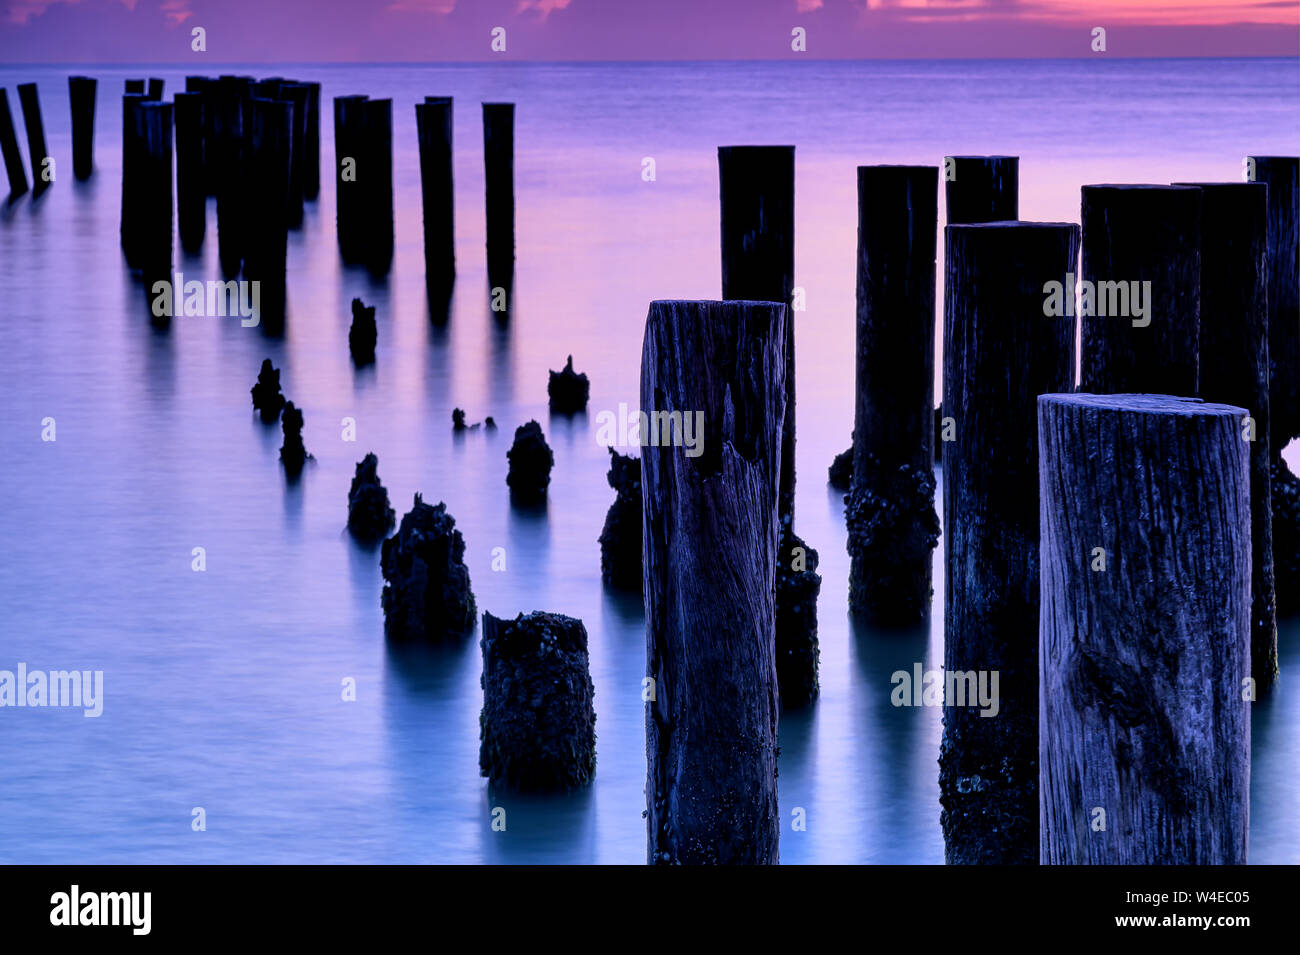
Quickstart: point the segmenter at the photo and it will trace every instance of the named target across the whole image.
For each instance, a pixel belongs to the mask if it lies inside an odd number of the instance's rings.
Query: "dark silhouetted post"
[[[430,289],[448,289],[455,279],[453,166],[452,157],[453,133],[453,102],[451,97],[426,97],[424,102],[415,105],[421,172],[426,283]]]
[[[94,78],[81,76],[69,76],[69,95],[71,114],[72,142],[74,175],[79,180],[87,180],[93,173],[93,145],[97,82]]]
[[[306,200],[313,201],[318,198],[320,189],[320,84],[316,82],[304,83],[308,90],[303,159],[303,195]]]
[[[172,283],[173,188],[173,104],[146,100],[138,108],[142,136],[141,141],[139,195],[141,211],[138,239],[139,247],[139,263],[145,288],[151,297],[155,294],[154,283],[161,281]],[[172,288],[173,310],[180,299],[182,289]]]
[[[187,253],[195,253],[202,247],[205,231],[206,197],[203,164],[203,94],[197,91],[174,94],[174,119],[176,142],[176,180],[178,229],[182,247]]]
[[[333,99],[334,113],[336,207],[337,234],[340,254],[344,262],[355,263],[361,261],[365,245],[363,234],[365,207],[364,186],[359,177],[364,175],[362,154],[365,131],[365,106],[368,96],[339,96]]]
[[[847,509],[851,608],[885,624],[909,624],[921,619],[931,604],[932,554],[940,529],[934,506],[933,443],[933,406],[938,168],[926,166],[867,166],[858,168],[858,228],[855,411],[852,480]]]
[[[1082,191],[1081,389],[1090,393],[1152,393],[1194,397],[1197,392],[1199,316],[1199,265],[1201,194],[1196,188],[1161,185],[1084,185]]]
[[[1129,865],[1241,865],[1247,862],[1250,755],[1250,703],[1243,698],[1243,683],[1250,673],[1251,564],[1248,443],[1241,441],[1242,408],[1164,395],[1044,395],[1039,402],[1041,517],[1041,861],[1046,864]]]
[[[120,215],[120,238],[125,260],[129,268],[138,268],[140,259],[139,222],[141,217],[145,161],[143,117],[140,110],[147,101],[143,93],[127,93],[122,96],[122,177]]]
[[[775,610],[773,589],[779,532],[778,481],[784,396],[785,306],[779,303],[652,301],[647,318],[641,369],[641,407],[647,412],[702,416],[708,435],[698,456],[664,441],[642,449],[647,659],[647,836],[649,863],[778,863],[777,739],[778,688],[774,649]]]
[[[127,94],[137,93],[142,95],[146,94],[145,80],[141,79],[126,79],[124,85],[124,93]]]
[[[291,148],[291,177],[289,199],[289,226],[294,229],[302,225],[303,218],[305,163],[305,154],[307,115],[310,91],[306,85],[294,82],[281,83],[278,99],[292,102],[293,134]]]
[[[253,207],[258,210],[258,228],[251,234],[245,272],[248,279],[260,282],[261,317],[266,331],[276,333],[282,325],[286,307],[286,272],[289,207],[289,189],[293,127],[293,107],[291,102],[253,98],[251,102],[251,170],[255,193]]]
[[[146,98],[151,101],[161,101],[164,95],[164,81],[159,78],[149,78]]]
[[[213,95],[213,81],[204,76],[187,76],[185,83],[185,92],[198,93],[201,97],[203,120],[201,136],[201,148],[203,187],[205,196],[212,196],[216,194],[214,164],[210,154],[216,139],[215,126],[215,103]]]
[[[1300,173],[1300,157],[1255,156],[1247,159],[1253,166],[1254,180],[1268,184],[1268,272],[1269,342],[1272,449],[1278,456],[1289,441],[1300,435],[1300,187],[1297,180]]]
[[[364,108],[363,154],[366,168],[363,173],[365,264],[373,275],[385,275],[391,266],[394,247],[394,209],[392,131],[392,104],[390,99],[366,100]]]
[[[33,184],[33,195],[38,196],[50,186],[54,174],[53,161],[49,156],[45,139],[37,87],[36,83],[28,83],[17,86],[23,115],[26,134],[28,141]]]
[[[1039,532],[1036,403],[1039,394],[1071,390],[1075,360],[1074,316],[1045,314],[1043,285],[1061,281],[1078,256],[1079,226],[1065,223],[1000,222],[946,227],[943,412],[955,420],[955,439],[944,448],[943,529],[946,562],[944,640],[944,733],[940,753],[941,816],[948,864],[1034,864],[1038,859],[1038,704]]]
[[[482,103],[484,147],[487,261],[489,284],[494,287],[511,288],[515,254],[514,217],[515,211],[514,184],[514,103]]]
[[[6,90],[0,87],[0,149],[3,153],[10,190],[9,200],[11,200],[27,192],[28,186],[15,131]]]
[[[1200,363],[1198,398],[1246,408],[1249,418],[1239,421],[1239,437],[1248,443],[1250,458],[1250,493],[1252,564],[1251,648],[1252,674],[1260,691],[1267,690],[1278,677],[1278,661],[1272,527],[1269,375],[1267,238],[1268,232],[1267,185],[1257,182],[1193,184],[1202,189],[1202,225],[1200,291],[1200,351],[1207,359]]]
[[[223,276],[230,280],[240,272],[246,252],[246,244],[253,231],[245,221],[248,199],[246,191],[256,187],[246,181],[247,157],[246,139],[251,123],[251,80],[247,77],[221,76],[217,82],[215,120],[217,140],[214,161],[217,180],[217,216],[219,257]]]
[[[1018,156],[952,156],[945,159],[946,224],[965,224],[1015,220],[1019,219],[1018,200]]]

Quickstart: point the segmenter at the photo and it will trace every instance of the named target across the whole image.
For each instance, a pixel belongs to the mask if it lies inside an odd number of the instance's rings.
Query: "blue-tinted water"
[[[637,401],[642,328],[649,300],[719,295],[716,145],[751,142],[797,144],[797,276],[809,306],[798,318],[799,533],[821,552],[821,699],[811,711],[781,718],[782,862],[942,862],[937,779],[940,712],[889,705],[892,671],[942,665],[942,550],[937,552],[932,625],[898,635],[854,630],[846,613],[847,562],[840,496],[825,487],[825,466],[848,442],[852,418],[856,164],[939,161],[948,153],[1020,154],[1023,219],[1076,220],[1083,182],[1237,179],[1245,153],[1296,153],[1298,71],[1293,61],[1064,61],[1060,62],[269,67],[233,70],[321,81],[323,98],[358,92],[394,99],[397,244],[393,273],[381,284],[339,264],[335,243],[331,121],[323,109],[324,191],[289,244],[291,316],[282,343],[229,319],[177,318],[168,334],[153,332],[118,248],[120,94],[125,76],[164,76],[169,94],[184,84],[175,68],[0,68],[2,86],[38,80],[57,183],[37,204],[26,198],[0,213],[0,274],[5,330],[0,362],[0,603],[0,668],[104,670],[104,715],[57,709],[0,709],[0,860],[24,862],[518,861],[639,863],[644,860],[643,623],[639,603],[601,589],[597,540],[611,496],[594,416]],[[588,629],[598,717],[598,771],[588,791],[549,799],[490,792],[477,769],[480,658],[476,634],[460,647],[393,651],[383,641],[378,555],[357,548],[343,530],[353,465],[371,449],[400,516],[416,491],[447,503],[465,537],[478,607],[503,617],[540,608],[582,617]],[[1254,710],[1252,861],[1300,862],[1300,627],[1282,629],[1283,687]],[[431,328],[425,303],[413,103],[432,93],[455,96],[458,284],[447,328]],[[479,101],[515,100],[518,269],[513,322],[501,331],[487,310]],[[247,393],[264,356],[282,368],[285,394],[303,408],[314,466],[288,491],[276,457],[281,434],[255,421]],[[548,511],[540,520],[510,510],[504,480],[510,434],[529,417],[540,420],[556,455]],[[66,77],[72,71],[100,77],[94,180],[72,181]],[[547,417],[545,375],[570,353],[593,380],[589,416],[572,421]],[[346,342],[353,295],[379,307],[378,367],[354,374]],[[202,256],[176,259],[187,278],[216,279],[214,207]],[[503,430],[452,438],[452,407],[496,417]],[[491,807],[507,809],[507,831],[490,830]],[[807,810],[807,831],[790,830],[792,808]],[[191,831],[192,808],[206,809],[207,831]],[[43,418],[56,419],[57,441],[41,442]],[[341,680],[356,679],[357,701],[341,701]],[[491,570],[492,548],[506,548],[506,571]],[[356,419],[357,442],[342,441],[344,417]],[[206,548],[206,572],[190,570],[196,546]],[[655,158],[656,180],[642,180],[643,158]]]

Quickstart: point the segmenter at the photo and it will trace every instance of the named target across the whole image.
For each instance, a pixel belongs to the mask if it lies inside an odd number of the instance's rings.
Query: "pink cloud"
[[[546,19],[552,12],[567,8],[572,0],[518,0],[515,13],[521,13],[531,10],[536,11],[541,19]]]
[[[823,7],[823,0],[796,0],[796,8],[798,13],[807,13],[815,11]]]
[[[388,11],[411,13],[429,13],[443,15],[451,13],[455,7],[456,0],[396,0],[386,7]]]
[[[175,26],[180,24],[194,15],[194,11],[189,9],[189,0],[164,0],[161,6],[162,12],[171,25]]]

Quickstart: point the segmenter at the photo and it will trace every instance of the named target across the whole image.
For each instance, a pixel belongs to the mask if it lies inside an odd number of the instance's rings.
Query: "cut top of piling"
[[[1109,394],[1069,393],[1065,394],[1043,394],[1038,397],[1039,409],[1050,405],[1117,413],[1165,416],[1218,418],[1227,417],[1238,420],[1248,413],[1245,409],[1232,405],[1210,402],[1195,398],[1153,394]]]

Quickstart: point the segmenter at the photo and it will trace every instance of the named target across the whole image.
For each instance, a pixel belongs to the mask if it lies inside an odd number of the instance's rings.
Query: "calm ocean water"
[[[38,80],[57,183],[37,204],[26,198],[0,213],[0,282],[6,319],[0,362],[0,495],[6,514],[0,533],[0,669],[101,669],[106,676],[103,716],[58,709],[0,710],[0,860],[7,862],[644,862],[643,620],[639,601],[602,590],[597,539],[611,496],[594,416],[637,401],[642,329],[649,300],[719,296],[716,146],[733,143],[796,143],[796,283],[808,291],[798,325],[799,533],[821,553],[821,699],[811,711],[781,717],[781,811],[807,810],[807,832],[782,831],[782,862],[942,863],[937,776],[940,711],[890,706],[892,671],[942,665],[942,549],[937,551],[933,621],[911,633],[868,632],[849,623],[842,503],[824,470],[852,430],[856,164],[940,161],[946,153],[1009,153],[1021,155],[1021,218],[1077,221],[1081,183],[1238,179],[1243,154],[1297,152],[1300,80],[1295,60],[1097,61],[1044,62],[205,67],[322,82],[323,191],[290,241],[288,333],[275,342],[229,318],[176,318],[169,333],[154,332],[119,252],[120,94],[125,76],[164,76],[168,94],[184,86],[176,68],[0,67],[15,112],[17,83]],[[457,647],[392,651],[383,640],[378,554],[357,548],[343,530],[353,466],[371,450],[400,517],[416,492],[447,505],[463,532],[478,607],[501,616],[542,609],[582,617],[589,632],[599,741],[596,782],[579,794],[537,799],[490,791],[477,769],[480,653],[476,634]],[[397,243],[393,271],[382,283],[340,265],[335,242],[330,97],[350,92],[393,98]],[[1280,692],[1254,707],[1251,861],[1300,863],[1300,621],[1282,626]],[[431,327],[424,297],[419,178],[413,104],[431,93],[455,96],[458,284],[446,328]],[[480,101],[516,101],[517,274],[513,322],[503,330],[491,320],[485,274]],[[255,421],[247,392],[266,356],[282,369],[285,394],[305,410],[305,443],[316,459],[298,486],[287,490],[277,457],[281,434]],[[548,510],[543,518],[511,512],[503,479],[512,428],[533,417],[541,422],[556,455]],[[66,76],[81,71],[100,78],[94,179],[73,181]],[[569,355],[592,379],[588,417],[549,418],[545,375]],[[378,367],[358,375],[347,353],[350,299],[379,306]],[[175,258],[187,278],[217,278],[214,205],[202,256]],[[497,418],[502,430],[452,438],[452,407]],[[491,807],[507,809],[507,832],[490,831]],[[191,548],[206,548],[207,572],[191,571]],[[44,417],[57,420],[57,442],[40,441]],[[207,832],[191,832],[192,808],[206,810]],[[356,419],[357,443],[342,441],[342,418]],[[356,679],[357,701],[339,700],[345,677]],[[491,570],[492,548],[506,548],[506,571]],[[657,180],[641,180],[645,156],[655,157]]]

